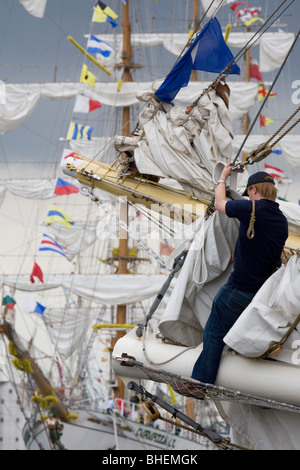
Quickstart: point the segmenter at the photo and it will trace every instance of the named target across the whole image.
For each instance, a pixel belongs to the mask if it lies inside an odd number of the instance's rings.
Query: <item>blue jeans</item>
[[[225,284],[218,292],[213,302],[211,313],[205,327],[203,335],[203,350],[196,362],[191,377],[202,382],[212,384],[215,382],[220,362],[223,349],[225,344],[223,339],[241,314],[251,301],[256,293],[247,293],[236,290],[230,284]]]

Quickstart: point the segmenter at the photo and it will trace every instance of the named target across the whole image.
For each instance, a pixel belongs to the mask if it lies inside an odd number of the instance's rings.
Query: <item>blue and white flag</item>
[[[46,309],[47,308],[30,296],[25,296],[23,300],[23,303],[21,309],[22,313],[37,313],[43,316],[44,312]]]
[[[201,70],[209,72],[218,73],[222,72],[228,66],[230,70],[229,74],[240,74],[240,68],[234,62],[234,58],[230,50],[224,40],[221,28],[217,19],[213,18],[206,24],[193,43],[173,68],[155,94],[161,101],[171,103],[181,88],[187,86],[189,82],[192,70]]]
[[[56,240],[46,234],[43,234],[43,235],[40,246],[39,251],[52,251],[60,254],[66,257],[66,254],[62,246],[55,241]]]
[[[101,54],[105,57],[109,57],[113,51],[114,49],[112,46],[104,41],[93,35],[90,35],[87,44],[87,52],[92,53],[99,53]]]
[[[34,309],[33,312],[36,313],[43,315],[44,311],[45,311],[46,307],[45,307],[41,304],[38,302],[37,301]]]

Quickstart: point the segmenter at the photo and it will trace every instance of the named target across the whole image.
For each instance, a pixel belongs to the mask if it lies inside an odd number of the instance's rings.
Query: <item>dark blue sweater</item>
[[[240,221],[240,225],[239,234],[235,249],[234,258],[234,268],[228,282],[236,289],[245,292],[257,292],[262,285],[267,279],[281,264],[281,253],[288,235],[288,224],[286,218],[279,208],[279,203],[267,199],[262,199],[255,202],[255,214],[256,220],[254,226],[255,235],[253,239],[248,239],[247,235],[252,209],[252,202],[249,200],[227,201],[226,206],[226,213],[228,217],[235,218]]]

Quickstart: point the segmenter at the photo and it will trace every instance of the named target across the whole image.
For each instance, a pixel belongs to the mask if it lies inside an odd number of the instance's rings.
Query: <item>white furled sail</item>
[[[37,106],[40,99],[45,98],[51,100],[63,100],[75,98],[78,94],[82,94],[92,99],[100,101],[104,105],[115,107],[131,106],[139,102],[136,95],[151,90],[152,82],[128,82],[124,83],[118,92],[118,82],[96,82],[93,88],[83,83],[75,83],[64,82],[60,83],[48,83],[6,84],[6,100],[5,104],[0,104],[0,133],[4,134],[13,130],[25,120],[34,110]],[[233,120],[237,119],[250,109],[254,102],[257,95],[258,85],[255,83],[240,82],[231,84],[232,92],[230,116]],[[181,90],[177,97],[177,101],[186,105],[192,103],[211,82],[196,82],[189,85],[188,89]]]
[[[44,276],[44,284],[30,284],[29,275],[7,276],[0,276],[0,283],[12,288],[27,292],[42,291],[62,287],[71,292],[85,299],[100,303],[111,305],[120,305],[136,303],[156,295],[167,277],[164,275],[109,275],[105,276],[95,275],[52,275]]]
[[[281,31],[277,32],[267,32],[257,39],[252,46],[259,46],[260,68],[261,72],[268,72],[279,68],[284,60],[295,37],[295,33]],[[177,56],[179,56],[186,45],[188,38],[187,34],[174,33],[142,34],[132,34],[132,44],[136,47],[151,47],[161,45],[169,52]],[[227,39],[227,43],[230,48],[242,49],[251,39],[255,34],[252,32],[242,32],[232,31]],[[103,34],[100,38],[107,42],[114,45],[116,51],[116,55],[121,53],[122,35]],[[108,65],[111,59],[103,60],[103,55],[101,61]],[[214,7],[210,10],[214,13]]]

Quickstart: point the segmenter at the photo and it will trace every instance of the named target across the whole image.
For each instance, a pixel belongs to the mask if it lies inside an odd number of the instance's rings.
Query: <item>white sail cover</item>
[[[83,83],[78,83],[63,82],[61,83],[35,83],[13,84],[6,84],[6,102],[0,105],[0,133],[4,134],[14,129],[26,119],[34,111],[41,97],[52,100],[62,100],[75,98],[78,94],[82,94],[92,99],[99,101],[104,105],[118,107],[131,106],[139,102],[136,95],[151,90],[152,82],[124,82],[119,92],[117,82],[108,83],[96,82],[94,88]],[[237,119],[249,110],[257,97],[258,87],[257,83],[233,82],[231,86],[232,90],[231,107],[230,111],[232,119]],[[186,104],[190,104],[201,94],[202,90],[208,86],[211,82],[197,82],[189,84],[189,87],[181,89],[175,101]]]
[[[259,450],[299,450],[300,445],[299,438],[299,414],[285,411],[269,409],[257,406],[249,405],[233,402],[224,402],[218,404],[218,408],[222,417],[223,417],[230,427],[231,441],[248,449]]]
[[[70,140],[69,143],[70,147],[74,152],[92,159],[96,159],[104,163],[110,163],[116,159],[116,153],[114,147],[114,137],[97,137],[93,136],[91,140],[87,139],[75,140]]]
[[[259,64],[260,64],[260,72],[269,72],[275,70],[281,66],[289,51],[292,45],[295,38],[295,33],[287,33],[282,31],[275,33],[266,33],[262,36],[261,41]]]
[[[163,284],[166,280],[168,276],[162,275],[134,275],[130,274],[122,275],[109,275],[105,276],[97,275],[91,275],[87,277],[86,275],[48,275],[44,277],[44,283],[31,283],[29,275],[5,276],[0,276],[0,284],[23,291],[42,291],[61,287],[74,294],[91,301],[103,304],[114,305],[122,305],[136,303],[157,295]]]
[[[264,354],[270,345],[282,339],[289,329],[289,327],[297,318],[300,313],[300,293],[299,289],[300,281],[300,255],[294,255],[289,261],[286,266],[283,266],[267,280],[255,296],[251,303],[244,311],[224,339],[225,343],[239,353],[248,357],[258,357]],[[290,363],[295,363],[297,356],[294,351],[299,347],[300,341],[300,325],[297,325],[285,343],[282,351],[273,357],[280,361]]]
[[[71,230],[59,223],[55,222],[50,225],[50,230],[53,232],[55,240],[60,244],[66,248],[66,258],[71,261],[75,256],[84,251],[92,244],[97,240],[97,228],[100,222],[77,222],[73,225]]]
[[[228,217],[216,211],[208,220],[195,222],[191,237],[191,244],[184,264],[180,271],[169,301],[160,321],[159,328],[164,335],[189,346],[197,346],[202,340],[202,331],[210,314],[212,302],[217,291],[228,279],[232,269],[231,255],[234,250],[239,228],[238,221]],[[300,309],[296,299],[300,298],[297,292],[300,279],[300,262],[299,257],[292,257],[286,268],[282,267],[264,285],[257,295],[264,303],[272,294],[277,284],[278,286],[276,297],[278,303],[278,311],[283,308],[286,312],[285,316],[278,314],[279,326],[276,322],[276,313],[274,317],[274,324],[273,341],[278,340],[278,335],[296,313]],[[289,232],[300,236],[300,205],[279,200],[280,208],[287,218],[289,226]],[[169,259],[170,264],[189,242],[190,238],[186,237],[186,241],[178,246]],[[247,318],[253,317],[253,326],[257,320],[257,326],[260,331],[264,321],[266,327],[265,310],[262,311],[262,319],[259,323],[251,309],[251,313]],[[268,308],[270,313],[270,328],[272,324],[271,318],[274,305],[269,304]],[[269,342],[270,336],[262,339],[264,346]],[[290,302],[289,307],[279,302],[282,296],[282,302]],[[289,316],[290,308],[294,308],[294,313]],[[255,352],[251,355],[261,355]],[[251,336],[252,332],[246,332]],[[267,286],[269,281],[271,287]]]
[[[16,196],[24,198],[41,200],[51,198],[55,196],[54,192],[55,184],[55,180],[39,179],[37,180],[9,180],[3,181],[0,185],[0,209],[5,197],[7,191]]]
[[[52,342],[56,347],[60,355],[61,355],[67,358],[78,351],[84,351],[88,338],[87,331],[91,330],[92,333],[91,325],[92,321],[99,315],[100,309],[84,308],[60,308],[52,309],[46,309],[46,311],[43,318]]]
[[[47,199],[55,196],[54,192],[56,180],[39,179],[33,180],[23,179],[25,180],[7,180],[5,183],[6,189],[14,195],[20,197],[39,200],[42,199]]]
[[[269,346],[281,340],[288,331],[291,324],[298,317],[300,310],[300,296],[299,292],[300,272],[300,254],[295,254],[288,263],[269,278],[256,295],[253,300],[227,334],[224,339],[226,344],[243,355],[251,357],[258,357],[266,352]],[[231,428],[231,436],[233,442],[251,449],[268,450],[299,450],[299,414],[295,413],[270,409],[233,402],[229,403],[224,402],[218,404],[219,411]],[[282,350],[273,356],[273,360],[279,361],[299,366],[300,328],[298,324],[283,345]],[[287,382],[286,387],[290,387]]]
[[[5,187],[1,187],[0,185],[0,209],[5,197],[6,189]]]
[[[238,224],[236,220],[227,217],[216,211],[207,221],[198,221],[195,225],[195,231],[192,236],[194,236],[185,261],[179,273],[176,284],[159,323],[159,328],[163,335],[185,345],[195,347],[201,343],[203,330],[210,313],[213,299],[219,289],[227,280],[232,269],[231,257],[238,234]],[[185,243],[177,248],[170,258],[170,262],[184,249]]]
[[[217,94],[213,89],[203,94],[190,112],[186,112],[186,107],[178,105],[174,106],[158,103],[152,93],[145,93],[138,98],[147,103],[139,117],[139,128],[135,136],[128,138],[117,136],[115,142],[116,149],[120,151],[128,150],[134,155],[135,163],[140,173],[154,175],[164,178],[171,178],[178,181],[184,190],[196,196],[209,198],[214,193],[215,187],[213,179],[214,168],[219,161],[227,163],[232,160],[232,128],[227,108],[223,100]],[[246,182],[244,174],[238,174],[238,185],[244,186]],[[153,92],[155,89],[157,84],[153,84]]]
[[[255,37],[253,46],[259,46],[259,52],[260,68],[261,72],[268,72],[279,68],[284,60],[295,38],[295,33],[280,31],[278,32],[266,32],[260,37]],[[149,47],[161,45],[169,52],[177,56],[181,54],[188,41],[188,35],[181,33],[150,33],[146,34],[132,34],[132,45],[136,47]],[[233,48],[242,49],[251,39],[256,32],[239,32],[231,31],[227,40],[228,48]],[[122,50],[122,35],[101,34],[100,39],[104,40],[115,47],[117,56]],[[210,8],[208,16],[211,16],[215,10],[215,6]],[[101,55],[101,62],[107,64],[109,60],[105,61]],[[209,7],[212,0],[207,0]]]
[[[29,13],[34,16],[38,18],[43,18],[45,12],[47,1],[48,0],[20,0],[20,2]]]
[[[210,312],[213,299],[218,290],[227,280],[231,271],[230,253],[234,246],[238,228],[233,219],[229,219],[216,212],[209,220],[195,228],[193,241],[159,325],[159,329],[164,336],[187,346],[196,346],[202,341],[202,332]],[[300,312],[299,284],[300,280],[300,255],[294,255],[285,267],[280,268],[261,288],[249,306],[225,337],[227,345],[244,355],[257,357],[264,353],[270,345],[282,338],[292,322]],[[215,402],[222,416],[231,428],[232,442],[250,449],[299,449],[299,416],[295,413],[267,409],[239,403],[222,401]],[[299,364],[300,329],[298,325],[286,342],[281,352],[274,356],[275,360],[288,363]],[[296,204],[282,202],[281,208],[285,214],[292,217],[295,209],[295,218],[299,217]],[[170,263],[185,246],[181,245],[170,257]],[[295,229],[297,234],[300,234],[299,225]]]

